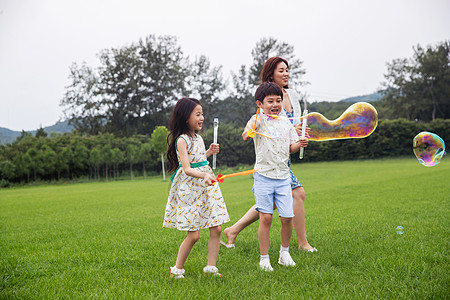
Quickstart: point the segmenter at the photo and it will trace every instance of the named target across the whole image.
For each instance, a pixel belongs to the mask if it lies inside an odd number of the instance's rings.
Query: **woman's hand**
[[[301,137],[302,131],[302,124],[297,124],[299,125],[294,125],[296,131],[299,137],[300,135]],[[305,136],[305,137],[310,138],[309,133],[311,129],[307,126],[306,125]]]

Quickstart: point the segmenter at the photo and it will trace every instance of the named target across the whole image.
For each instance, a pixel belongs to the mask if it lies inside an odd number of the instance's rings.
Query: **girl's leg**
[[[212,266],[216,266],[217,259],[220,245],[220,237],[222,229],[220,225],[218,226],[208,228],[210,229],[210,235],[208,245],[208,261],[207,265]]]
[[[183,269],[184,265],[189,254],[191,250],[194,245],[199,239],[200,235],[199,236],[199,231],[188,231],[187,236],[182,243],[179,248],[179,250],[176,262],[176,268],[181,269]]]
[[[314,249],[307,241],[305,225],[305,208],[304,210],[305,193],[303,187],[298,187],[292,190],[293,200],[293,208],[295,216],[293,220],[293,226],[294,226],[298,241],[300,250],[310,250]]]
[[[246,214],[234,224],[232,226],[225,229],[223,231],[227,238],[227,244],[230,245],[234,245],[237,236],[240,232],[241,231],[249,225],[258,220],[259,216],[259,212],[255,209],[256,205],[253,205],[246,213]]]

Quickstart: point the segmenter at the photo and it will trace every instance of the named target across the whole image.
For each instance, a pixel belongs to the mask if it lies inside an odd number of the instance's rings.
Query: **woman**
[[[260,79],[261,83],[266,81],[273,82],[280,86],[283,92],[283,107],[287,117],[297,117],[301,116],[301,109],[298,94],[293,90],[288,88],[289,70],[288,62],[284,59],[279,57],[272,57],[265,62],[260,75]],[[291,184],[293,200],[293,208],[295,216],[293,222],[299,245],[299,250],[303,250],[309,252],[314,252],[318,250],[308,243],[306,236],[305,221],[305,212],[304,208],[305,194],[303,187],[291,170]],[[234,248],[237,235],[245,228],[259,218],[259,214],[253,205],[246,213],[243,217],[234,224],[223,231],[227,238],[227,244],[221,241],[221,243],[228,248]],[[300,136],[301,133],[301,124],[294,125]],[[290,160],[289,165],[290,168]]]

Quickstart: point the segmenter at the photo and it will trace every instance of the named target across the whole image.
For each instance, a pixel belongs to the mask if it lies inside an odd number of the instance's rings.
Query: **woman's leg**
[[[225,229],[223,231],[227,238],[227,244],[230,245],[234,245],[237,236],[240,232],[241,231],[249,225],[259,219],[259,214],[257,210],[255,209],[257,205],[253,205],[246,213],[246,214],[234,224],[232,226]]]
[[[305,225],[305,208],[304,210],[305,192],[303,187],[298,187],[292,190],[293,200],[293,208],[295,216],[293,220],[293,224],[297,237],[299,245],[299,250],[310,250],[314,249],[307,241]]]
[[[177,269],[183,269],[184,265],[189,254],[191,250],[194,245],[199,239],[199,231],[188,231],[187,236],[183,241],[179,248],[178,257],[177,255],[176,265],[175,265]]]
[[[222,229],[220,225],[218,226],[208,228],[210,229],[210,235],[208,245],[208,261],[207,265],[212,266],[216,266],[217,259],[220,245],[220,236]]]

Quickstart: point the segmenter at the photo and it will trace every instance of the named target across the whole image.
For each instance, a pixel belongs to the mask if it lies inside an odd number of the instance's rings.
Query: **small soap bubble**
[[[402,235],[404,232],[404,228],[401,226],[397,226],[396,230],[397,234]]]
[[[425,131],[418,134],[414,137],[413,142],[413,151],[419,162],[421,164],[425,166],[430,167],[437,165],[441,160],[445,152],[445,144],[442,138],[435,134],[430,132]]]

